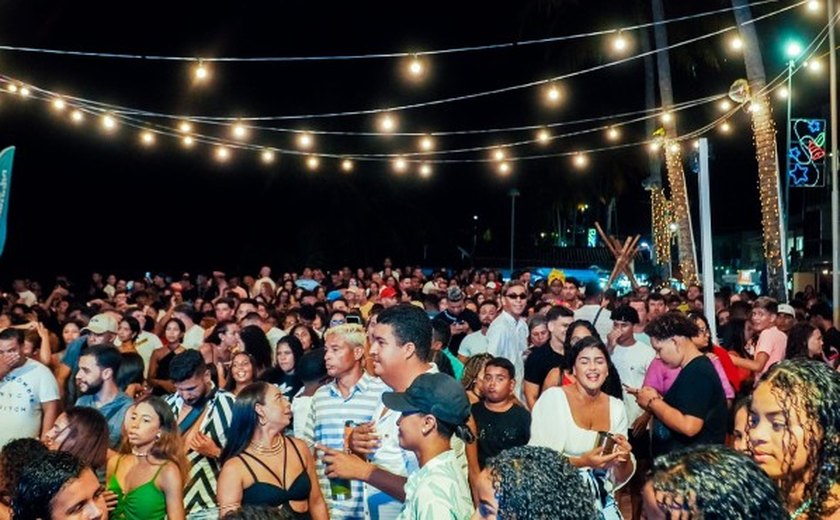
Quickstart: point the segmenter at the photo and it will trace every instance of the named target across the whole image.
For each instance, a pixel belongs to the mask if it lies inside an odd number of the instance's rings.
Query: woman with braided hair
[[[677,518],[713,520],[748,520],[759,518],[766,520],[788,520],[788,514],[784,506],[778,489],[772,481],[749,456],[720,445],[698,445],[657,457],[654,462],[651,477],[645,485],[642,492],[645,518],[652,520]]]
[[[478,505],[472,520],[494,520],[498,519],[535,520],[549,519],[556,520],[592,520],[600,518],[589,495],[589,490],[577,471],[562,454],[550,448],[533,446],[521,446],[504,451],[490,460],[478,479]]]
[[[778,483],[786,507],[791,514],[790,518],[799,520],[840,519],[840,393],[840,375],[822,362],[804,359],[782,361],[773,366],[761,379],[752,396],[747,434],[749,448],[754,459],[769,477]]]

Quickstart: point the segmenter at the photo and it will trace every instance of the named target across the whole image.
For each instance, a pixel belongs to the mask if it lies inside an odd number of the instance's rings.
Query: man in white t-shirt
[[[57,381],[50,370],[46,366],[24,356],[22,352],[24,337],[23,331],[16,329],[6,329],[0,333],[0,406],[0,448],[15,438],[41,438],[43,434],[51,429],[59,412],[59,393]]]
[[[488,349],[487,332],[490,325],[496,317],[498,313],[498,307],[494,300],[486,300],[478,307],[478,314],[481,325],[480,329],[465,336],[460,345],[457,355],[459,360],[465,363],[469,357],[479,354],[486,353]]]
[[[611,312],[602,305],[603,295],[604,291],[598,282],[590,282],[585,285],[584,305],[574,311],[575,320],[585,320],[590,322],[598,332],[603,342],[612,329]]]
[[[787,340],[787,335],[779,330],[775,325],[778,311],[778,303],[774,299],[767,297],[759,297],[754,303],[750,318],[755,333],[759,334],[758,340],[756,344],[754,358],[748,359],[737,356],[732,356],[732,361],[737,367],[747,369],[755,373],[755,380],[758,381],[763,374],[773,365],[783,360],[785,356]]]
[[[178,304],[173,311],[172,316],[182,321],[185,324],[186,332],[182,343],[185,348],[195,349],[199,349],[204,342],[205,330],[199,325],[195,323],[195,312],[190,304]]]

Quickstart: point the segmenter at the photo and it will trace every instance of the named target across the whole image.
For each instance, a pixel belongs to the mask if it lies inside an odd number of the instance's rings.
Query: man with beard
[[[497,316],[498,312],[498,308],[494,299],[488,299],[481,303],[478,309],[478,315],[481,326],[480,329],[467,335],[461,343],[458,352],[458,358],[462,363],[466,363],[467,359],[471,356],[487,352],[487,332],[490,325]]]
[[[108,421],[109,437],[109,443],[112,449],[118,448],[120,443],[122,427],[126,410],[133,404],[133,400],[126,394],[120,390],[116,382],[116,377],[122,358],[120,351],[108,343],[90,347],[83,353],[79,360],[79,368],[75,378],[76,384],[81,395],[75,405],[97,409]]]
[[[216,481],[220,468],[218,459],[227,440],[226,432],[230,424],[234,396],[226,391],[215,388],[211,380],[211,375],[200,352],[193,350],[187,350],[173,357],[170,366],[170,377],[176,389],[176,393],[167,396],[166,401],[173,411],[178,423],[190,468],[184,491],[184,501],[185,511],[189,515],[205,509],[215,507]]]
[[[76,399],[75,373],[78,369],[78,362],[82,352],[95,345],[104,344],[112,344],[116,338],[117,328],[117,320],[108,312],[94,315],[82,330],[82,335],[68,345],[56,372],[56,377],[60,389],[67,393],[64,397],[67,404],[74,403]]]

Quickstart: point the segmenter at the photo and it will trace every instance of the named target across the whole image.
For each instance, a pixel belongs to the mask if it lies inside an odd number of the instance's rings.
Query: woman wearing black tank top
[[[301,440],[281,435],[291,421],[291,411],[290,404],[276,387],[264,382],[257,382],[249,385],[241,390],[234,405],[227,443],[221,455],[223,466],[218,478],[217,497],[221,516],[244,505],[254,505],[285,508],[297,519],[328,520],[328,512],[319,486],[311,453]]]

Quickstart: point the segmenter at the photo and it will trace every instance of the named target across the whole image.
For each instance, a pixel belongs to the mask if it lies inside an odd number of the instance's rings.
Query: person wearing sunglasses
[[[487,333],[488,348],[487,352],[494,356],[507,358],[515,366],[515,372],[520,374],[524,373],[524,354],[528,346],[529,331],[527,323],[523,318],[528,304],[528,291],[524,283],[518,280],[511,280],[503,287],[501,299],[502,311],[491,324]],[[521,379],[517,380],[514,396],[523,400]]]

